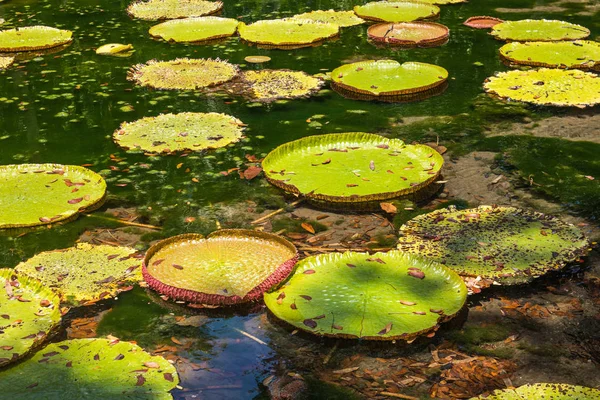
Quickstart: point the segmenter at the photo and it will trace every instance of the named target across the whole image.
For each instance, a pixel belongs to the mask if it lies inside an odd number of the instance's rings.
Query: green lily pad
[[[261,163],[268,181],[286,191],[312,199],[336,203],[351,203],[384,200],[413,193],[435,181],[439,175],[443,162],[442,156],[430,147],[423,145],[406,145],[403,141],[396,139],[388,139],[378,135],[365,133],[343,133],[339,134],[316,135],[283,144],[269,153]]]
[[[592,41],[579,41],[535,42],[516,42],[508,43],[501,47],[499,51],[502,58],[510,63],[524,65],[559,68],[600,69],[600,43]]]
[[[174,366],[161,356],[152,356],[137,345],[129,342],[96,338],[94,339],[74,339],[51,344],[37,353],[30,359],[10,369],[0,372],[0,390],[6,397],[24,400],[55,399],[73,399],[92,398],[96,400],[131,399],[146,399],[161,400],[172,399],[170,392],[180,381]]]
[[[467,289],[460,276],[444,266],[396,251],[372,254],[351,252],[326,254],[306,258],[298,264],[295,272],[285,285],[274,291],[264,295],[265,304],[275,316],[298,328],[318,335],[376,340],[413,339],[417,336],[437,329],[440,323],[452,318],[463,306],[466,300]]]
[[[15,52],[48,49],[66,44],[72,41],[72,31],[58,29],[46,26],[29,26],[0,31],[0,51],[7,52]]]
[[[217,13],[223,8],[223,3],[219,1],[193,0],[142,0],[135,1],[128,6],[127,11],[130,16],[145,20],[156,20],[173,19],[195,17],[200,17]]]
[[[360,18],[352,11],[336,11],[331,9],[329,10],[317,10],[295,15],[290,19],[308,20],[320,23],[331,23],[339,26],[340,27],[347,27],[359,25],[365,22],[362,18]]]
[[[10,56],[0,56],[0,70],[8,68],[11,64],[12,65],[15,60],[15,58]]]
[[[600,390],[592,388],[567,384],[547,383],[535,383],[537,384],[525,385],[512,389],[496,390],[491,395],[483,397],[477,397],[470,400],[511,400],[538,399],[561,400],[600,400]]]
[[[333,70],[331,74],[334,89],[341,88],[353,92],[376,96],[390,96],[407,95],[415,93],[424,92],[443,86],[448,77],[448,72],[443,68],[435,65],[417,62],[406,62],[402,64],[394,60],[378,60],[374,61],[364,61],[343,65]]]
[[[142,263],[136,256],[136,250],[126,247],[119,247],[107,245],[93,245],[86,243],[79,243],[74,247],[60,250],[44,252],[38,254],[26,261],[19,264],[14,270],[20,274],[40,280],[45,286],[56,290],[61,296],[63,303],[70,306],[86,305],[104,299],[114,297],[124,290],[130,289],[129,285],[136,283],[141,280],[141,272],[138,268]]]
[[[239,36],[247,42],[264,45],[279,46],[285,47],[290,46],[298,47],[310,45],[338,35],[339,31],[339,26],[331,23],[320,23],[308,20],[288,19],[278,19],[274,20],[263,20],[247,25],[241,22],[238,28]]]
[[[499,73],[487,79],[484,84],[485,91],[505,99],[549,106],[572,107],[583,108],[600,104],[600,77],[596,74],[575,70],[568,70],[541,68],[536,70],[522,71],[517,70]]]
[[[146,254],[143,267],[144,278],[151,288],[174,299],[198,304],[221,305],[230,305],[257,300],[263,293],[285,280],[292,271],[297,260],[297,249],[286,240],[276,235],[251,230],[233,229],[214,232],[205,239],[199,234],[184,234],[164,240],[151,247]]]
[[[448,41],[449,33],[449,29],[445,25],[429,22],[406,22],[404,23],[386,23],[373,25],[369,27],[367,32],[369,39],[375,42],[404,47],[430,47],[442,45]]]
[[[579,25],[557,20],[541,20],[525,19],[527,20],[510,21],[506,21],[493,26],[490,34],[499,40],[514,41],[545,41],[574,40],[586,38],[590,35],[589,29]]]
[[[160,37],[166,41],[181,42],[198,42],[222,38],[232,36],[236,31],[239,23],[236,19],[215,17],[197,17],[195,18],[189,18],[172,20],[161,23],[150,28],[149,32],[151,36]]]
[[[219,59],[197,59],[179,58],[171,61],[163,61],[151,60],[144,64],[138,64],[132,67],[128,75],[128,80],[136,82],[138,85],[160,89],[186,89],[190,90],[206,88],[218,85],[231,80],[238,74],[239,68],[235,65]]]
[[[561,269],[565,264],[576,260],[586,253],[589,242],[577,227],[541,213],[526,211],[510,207],[482,206],[478,208],[458,211],[453,207],[436,211],[416,217],[401,227],[398,248],[403,251],[421,255],[451,268],[462,276],[492,279],[505,284],[525,283],[549,271]]]
[[[440,8],[432,4],[422,2],[394,1],[379,1],[353,7],[355,12],[360,17],[367,20],[390,22],[408,22],[425,19],[434,18],[438,16],[440,12]]]
[[[308,97],[317,92],[322,88],[325,83],[323,79],[312,76],[302,71],[280,70],[258,70],[256,71],[245,71],[242,76],[243,86],[242,92],[247,93],[252,100],[264,102],[270,102],[279,99],[288,99]]]
[[[41,344],[52,330],[57,327],[61,319],[58,295],[38,281],[17,274],[11,269],[0,269],[0,283],[2,287],[0,297],[0,367],[20,359],[31,350]]]
[[[114,132],[113,138],[118,145],[126,149],[139,149],[149,153],[172,153],[184,151],[200,151],[222,147],[240,140],[245,125],[235,117],[218,113],[199,113],[186,112],[177,114],[162,114],[156,117],[147,117],[131,122],[123,122],[119,129]]]
[[[106,183],[102,177],[89,169],[77,166],[53,164],[21,164],[19,165],[6,165],[0,166],[0,229],[5,228],[25,227],[49,224],[73,218],[80,212],[92,210],[100,206],[105,199]]]

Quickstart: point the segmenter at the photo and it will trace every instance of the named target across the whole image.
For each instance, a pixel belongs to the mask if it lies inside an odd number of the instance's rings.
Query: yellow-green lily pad
[[[277,19],[275,20],[261,20],[248,25],[241,23],[238,28],[239,34],[242,39],[248,42],[262,45],[279,46],[285,47],[290,46],[301,47],[310,45],[338,35],[339,31],[339,26],[331,23],[321,23],[308,20],[290,19]]]
[[[555,68],[600,69],[600,43],[593,41],[588,41],[578,40],[576,41],[536,42],[514,42],[508,43],[501,47],[499,51],[502,58],[512,64],[526,65],[533,66]]]
[[[353,11],[336,11],[331,9],[329,10],[317,10],[299,14],[293,16],[291,19],[308,20],[321,23],[331,23],[339,26],[340,27],[348,27],[363,24],[365,21],[357,16]]]
[[[526,19],[515,21],[505,21],[493,26],[490,34],[499,40],[514,41],[547,41],[570,40],[584,39],[590,35],[590,30],[583,26],[563,21],[555,20],[540,20]]]
[[[130,4],[127,9],[128,14],[135,18],[146,20],[156,20],[173,19],[195,17],[199,17],[214,14],[220,11],[223,7],[222,1],[192,0],[138,0]]]
[[[511,388],[500,390],[495,390],[491,395],[473,398],[470,400],[536,400],[540,399],[557,400],[600,400],[600,390],[593,388],[567,384],[557,383],[535,383],[521,386],[517,388]]]
[[[270,102],[279,99],[288,99],[308,97],[321,89],[325,83],[323,79],[312,76],[302,71],[280,70],[258,70],[256,71],[245,71],[242,76],[243,84],[243,93],[247,93],[249,97],[255,100],[263,102]]]
[[[402,1],[377,1],[355,6],[354,10],[357,15],[362,18],[368,20],[390,22],[408,22],[425,19],[429,19],[437,17],[440,12],[440,8],[430,3]]]
[[[232,36],[236,31],[239,23],[236,19],[215,17],[197,17],[193,18],[189,18],[172,20],[161,23],[150,28],[149,32],[152,37],[159,37],[167,41],[178,42],[198,42],[212,40]]]
[[[0,51],[7,52],[34,51],[35,50],[48,49],[66,44],[72,42],[72,32],[68,30],[63,30],[46,26],[29,26],[5,30],[0,31]]]

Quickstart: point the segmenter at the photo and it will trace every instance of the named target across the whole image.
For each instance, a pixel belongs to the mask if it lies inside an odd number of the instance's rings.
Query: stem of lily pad
[[[157,226],[147,224],[143,224],[134,222],[127,221],[119,219],[115,219],[97,215],[91,214],[83,214],[87,217],[91,217],[103,220],[120,223],[124,225],[132,226],[150,229],[158,230],[162,230],[162,228]]]
[[[258,224],[265,221],[270,218],[285,211],[285,208],[281,208],[277,210],[270,213],[251,222],[251,224]],[[290,206],[294,206],[294,207],[301,203],[304,199],[300,199],[290,203]]]

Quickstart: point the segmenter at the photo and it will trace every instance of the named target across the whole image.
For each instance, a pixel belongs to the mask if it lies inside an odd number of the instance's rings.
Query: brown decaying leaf
[[[144,385],[144,384],[146,380],[142,375],[141,374],[137,376],[137,379],[136,386],[140,386]]]
[[[420,279],[424,279],[425,277],[425,276],[424,272],[417,268],[410,268],[408,271],[408,275]]]
[[[262,171],[262,167],[253,166],[249,166],[243,173],[243,175],[244,179],[249,180],[253,179],[259,175]]]
[[[300,297],[308,301],[312,300],[312,297],[307,295],[300,295]]]
[[[379,204],[382,210],[388,213],[393,214],[397,213],[397,209],[394,205],[390,203],[383,202]]]
[[[315,329],[317,326],[317,322],[312,319],[305,319],[303,322],[304,325],[310,328]]]
[[[393,326],[393,324],[394,323],[390,322],[379,332],[378,331],[378,335],[384,335],[390,332]]]
[[[301,225],[302,228],[310,233],[315,234],[315,230],[313,226],[309,223],[305,222],[304,221]]]
[[[303,271],[303,274],[313,274],[317,271],[310,269],[306,269],[308,270]]]

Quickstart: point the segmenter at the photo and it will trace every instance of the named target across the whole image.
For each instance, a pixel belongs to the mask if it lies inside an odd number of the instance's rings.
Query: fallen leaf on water
[[[380,206],[382,210],[388,213],[393,214],[397,213],[397,209],[393,204],[383,202],[385,203],[380,203]]]
[[[313,234],[315,234],[315,230],[313,226],[309,223],[305,222],[301,224],[301,227],[305,230]]]

